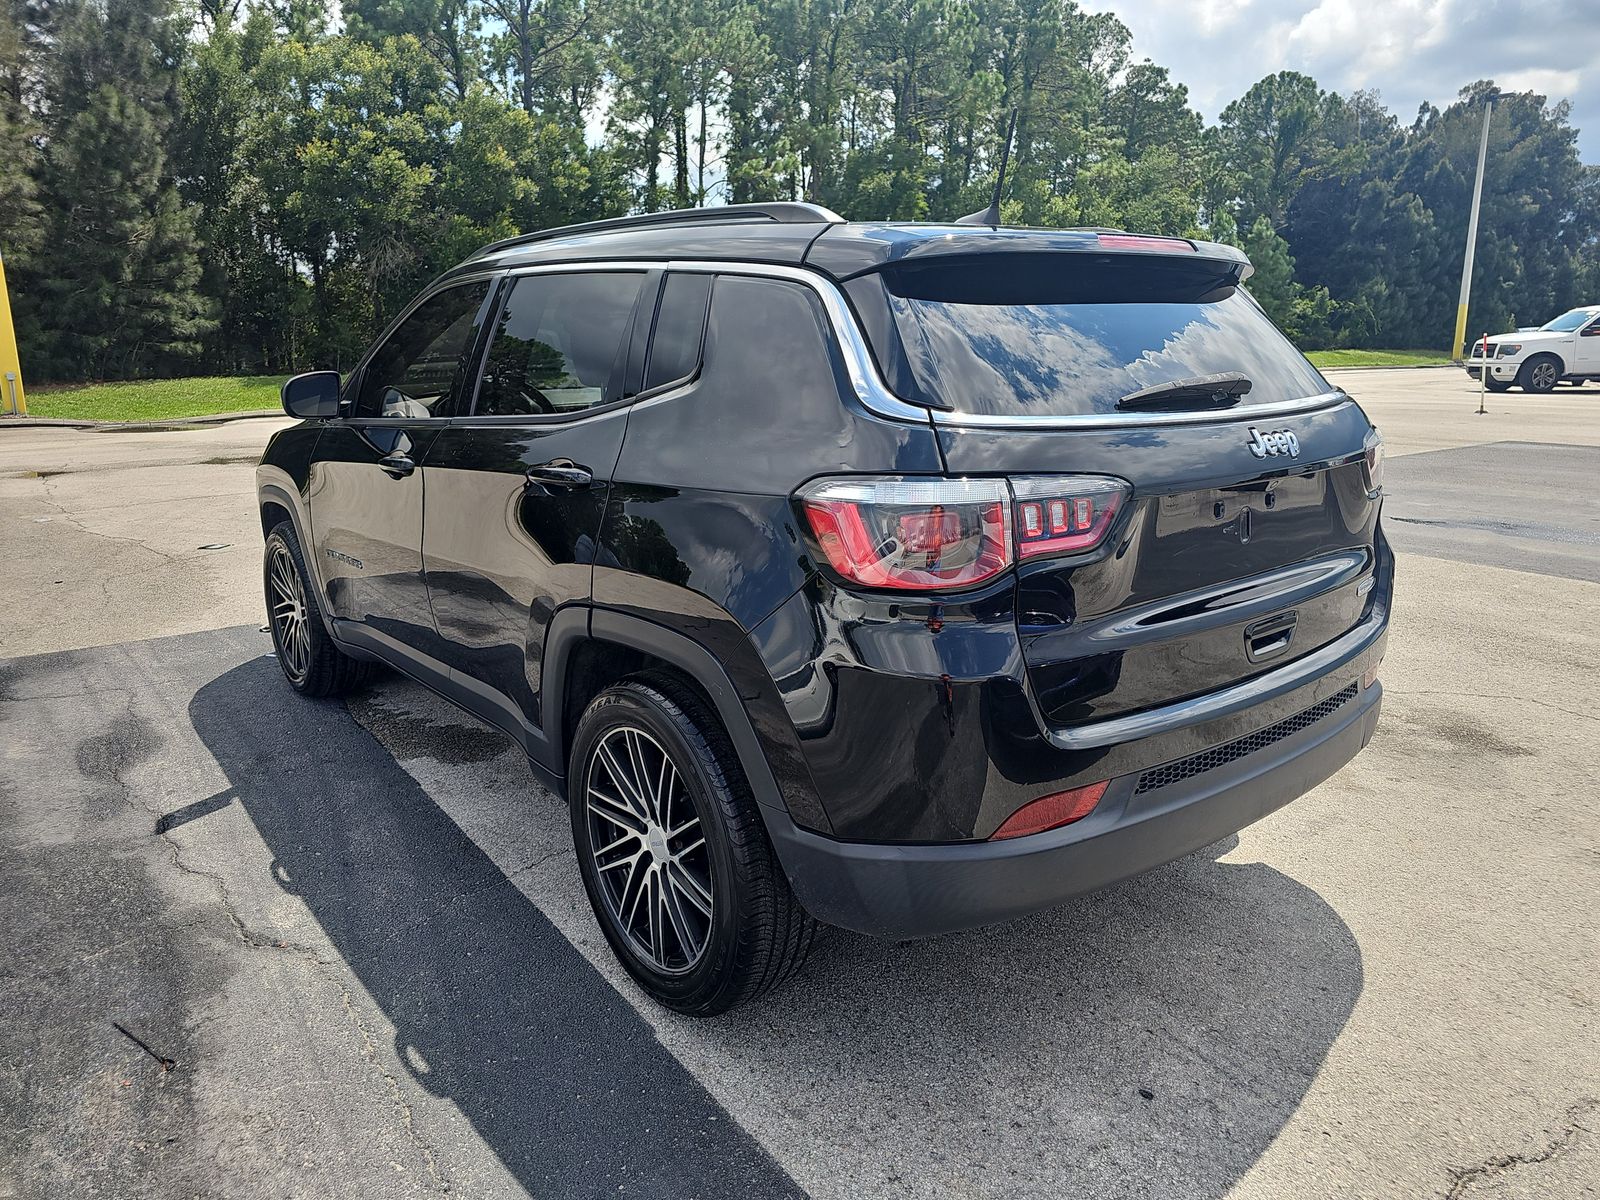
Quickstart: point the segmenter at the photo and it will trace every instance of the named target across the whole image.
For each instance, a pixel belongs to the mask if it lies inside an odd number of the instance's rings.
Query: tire
[[[1562,378],[1562,363],[1554,355],[1542,354],[1529,359],[1519,371],[1515,381],[1525,392],[1536,393],[1549,393]]]
[[[327,634],[315,589],[311,583],[292,522],[282,521],[267,536],[263,564],[263,580],[269,625],[277,659],[288,682],[297,692],[309,697],[329,697],[343,694],[367,678],[368,665],[344,654]]]
[[[1509,390],[1512,385],[1511,381],[1501,380],[1489,377],[1484,380],[1484,385],[1488,392],[1503,393]]]
[[[696,693],[670,676],[647,675],[628,679],[599,693],[583,714],[574,737],[568,777],[573,838],[585,889],[598,921],[617,958],[636,982],[663,1005],[688,1016],[709,1017],[753,1000],[792,975],[809,952],[817,924],[793,895],[772,848],[753,796],[723,727]]]

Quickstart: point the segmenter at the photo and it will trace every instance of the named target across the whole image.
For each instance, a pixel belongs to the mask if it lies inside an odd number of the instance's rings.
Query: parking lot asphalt
[[[1600,961],[1600,732],[1592,698],[1600,671],[1593,480],[1600,457],[1600,389],[1489,397],[1489,416],[1456,371],[1341,374],[1384,431],[1391,455],[1385,518],[1399,557],[1383,721],[1369,750],[1319,789],[1224,843],[1062,909],[1002,927],[907,944],[827,931],[800,976],[758,1005],[702,1023],[656,1009],[616,968],[583,900],[563,812],[505,741],[411,683],[383,676],[346,704],[299,702],[281,683],[260,626],[259,545],[248,463],[274,421],[142,434],[0,428],[0,654],[0,934],[13,949],[0,978],[0,1196],[601,1196],[1588,1196],[1600,1189],[1600,1041],[1594,1024]]]

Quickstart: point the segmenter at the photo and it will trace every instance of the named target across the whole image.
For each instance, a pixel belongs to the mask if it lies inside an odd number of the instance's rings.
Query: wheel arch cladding
[[[686,634],[633,616],[597,609],[591,615],[589,637],[573,641],[562,657],[561,700],[545,709],[547,733],[558,742],[563,761],[570,747],[565,721],[578,702],[568,697],[576,686],[578,696],[591,687],[590,696],[614,680],[605,677],[605,671],[633,667],[629,674],[663,665],[690,682],[722,722],[766,820],[792,821],[827,833],[829,826],[807,778],[795,774],[805,770],[797,756],[784,755],[781,731],[757,730],[757,720],[765,726],[766,707],[738,687],[719,658]],[[747,652],[757,668],[763,670],[750,647]]]

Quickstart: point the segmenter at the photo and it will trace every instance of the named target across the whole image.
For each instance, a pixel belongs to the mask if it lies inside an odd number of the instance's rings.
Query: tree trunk
[[[696,177],[696,203],[704,205],[707,199],[705,180],[707,155],[708,115],[709,100],[706,92],[710,89],[703,89],[700,99],[698,131]]]
[[[532,72],[535,54],[532,39],[531,16],[531,0],[522,0],[520,7],[520,20],[514,32],[517,43],[517,53],[520,78],[520,93],[522,109],[531,117],[535,113]]]
[[[690,207],[689,174],[689,156],[687,132],[687,112],[684,106],[675,106],[673,117],[675,142],[674,147],[674,164],[675,168],[674,187],[675,206],[681,208]]]

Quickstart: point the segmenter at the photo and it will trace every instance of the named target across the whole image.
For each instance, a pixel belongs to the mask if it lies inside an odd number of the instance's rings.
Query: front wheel
[[[267,536],[264,557],[264,589],[271,633],[278,662],[291,686],[305,696],[323,697],[341,694],[365,678],[367,666],[345,655],[334,643],[326,631],[292,522],[282,521]]]
[[[1489,392],[1500,393],[1508,391],[1511,386],[1511,381],[1500,380],[1490,376],[1484,379],[1484,386]]]
[[[1519,371],[1516,382],[1527,392],[1536,393],[1549,393],[1561,379],[1561,363],[1551,355],[1541,355],[1529,360]]]
[[[646,676],[627,680],[602,692],[588,707],[575,732],[568,781],[574,843],[586,892],[607,940],[629,975],[662,1004],[687,1015],[711,1016],[752,1000],[794,973],[809,950],[816,926],[789,888],[731,744],[716,717],[691,689],[668,677]]]

